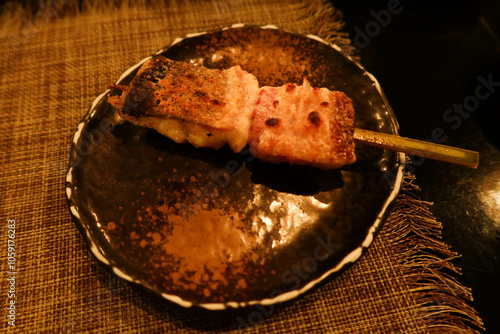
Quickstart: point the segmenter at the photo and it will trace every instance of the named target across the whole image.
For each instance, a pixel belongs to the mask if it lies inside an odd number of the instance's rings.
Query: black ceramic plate
[[[66,184],[67,195],[71,214],[87,240],[93,254],[119,277],[143,286],[182,306],[196,305],[213,310],[257,304],[270,304],[294,298],[334,275],[358,259],[372,242],[380,228],[400,188],[404,155],[359,145],[356,149],[357,163],[338,170],[324,171],[305,166],[275,165],[264,163],[252,157],[247,149],[237,155],[226,148],[216,151],[177,144],[153,131],[119,121],[111,107],[106,102],[106,91],[96,99],[75,133]],[[375,79],[354,62],[344,56],[339,48],[316,37],[288,33],[271,26],[257,27],[236,25],[219,31],[193,34],[180,39],[158,52],[170,58],[217,68],[224,68],[237,64],[257,77],[261,85],[281,85],[288,82],[301,83],[306,76],[313,86],[344,91],[353,101],[356,114],[356,127],[397,134],[397,122]],[[128,84],[145,59],[122,74],[117,84]]]

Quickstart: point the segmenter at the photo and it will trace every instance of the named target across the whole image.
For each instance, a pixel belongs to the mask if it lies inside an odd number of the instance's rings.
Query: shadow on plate
[[[207,164],[215,168],[224,168],[231,164],[232,170],[227,173],[234,175],[239,174],[242,168],[248,170],[251,174],[252,183],[259,184],[276,191],[305,196],[314,195],[320,192],[329,191],[343,187],[342,175],[340,169],[324,171],[318,168],[301,165],[291,165],[286,163],[274,164],[263,162],[250,154],[248,147],[238,153],[234,153],[226,146],[218,150],[206,148],[196,148],[189,144],[179,144],[155,131],[136,126],[130,123],[126,122],[115,126],[113,133],[114,137],[122,141],[124,145],[134,146],[147,144],[168,156],[181,156],[196,160],[201,164]]]

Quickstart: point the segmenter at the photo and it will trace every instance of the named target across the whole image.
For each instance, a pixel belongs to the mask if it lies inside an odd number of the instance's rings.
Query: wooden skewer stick
[[[400,152],[411,155],[421,156],[427,158],[452,163],[457,164],[473,168],[477,168],[479,161],[479,156],[478,152],[423,141],[382,133],[356,128],[354,131],[354,140],[355,142],[377,147]]]

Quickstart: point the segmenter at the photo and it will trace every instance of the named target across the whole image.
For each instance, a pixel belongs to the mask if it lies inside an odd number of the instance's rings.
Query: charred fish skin
[[[147,63],[142,68],[132,83],[132,88],[127,95],[124,105],[123,112],[131,116],[137,116],[176,117],[188,121],[201,122],[205,120],[211,121],[215,116],[216,120],[221,118],[220,107],[227,105],[229,86],[228,77],[223,70],[210,69],[170,60],[162,56],[155,56]],[[138,109],[137,103],[143,103]]]

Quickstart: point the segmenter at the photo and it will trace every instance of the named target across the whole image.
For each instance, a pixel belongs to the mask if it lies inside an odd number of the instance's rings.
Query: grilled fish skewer
[[[351,101],[344,93],[332,91],[325,88],[312,88],[305,78],[301,87],[291,83],[280,87],[259,87],[257,79],[237,66],[224,70],[210,69],[168,59],[162,56],[154,56],[143,65],[129,86],[111,86],[123,92],[120,96],[108,96],[108,102],[116,108],[122,118],[138,125],[151,128],[179,143],[190,143],[197,147],[207,147],[217,149],[227,144],[235,152],[241,151],[248,143],[252,154],[264,161],[275,163],[284,162],[309,165],[325,169],[337,168],[355,162],[354,142],[380,147],[391,150],[459,164],[475,168],[478,163],[478,153],[360,129],[354,129],[354,112]]]
[[[117,109],[120,117],[134,124],[151,128],[179,143],[190,143],[197,147],[219,148],[226,144],[235,152],[240,152],[248,143],[252,153],[263,161],[272,162],[287,162],[295,164],[305,164],[325,169],[332,169],[355,162],[353,135],[354,113],[351,100],[343,93],[330,91],[325,88],[312,88],[306,79],[302,85],[288,84],[281,87],[259,87],[257,79],[237,66],[224,70],[211,69],[171,60],[161,56],[156,56],[145,62],[129,86],[113,86],[122,91],[121,96],[108,96],[108,102]]]

